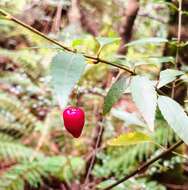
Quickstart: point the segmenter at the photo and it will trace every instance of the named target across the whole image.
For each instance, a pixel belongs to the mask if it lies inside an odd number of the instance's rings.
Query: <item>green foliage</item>
[[[86,25],[81,29],[79,25],[73,26],[76,16],[71,17],[70,11],[71,1],[67,0],[54,1],[50,0],[43,3],[36,3],[29,0],[0,0],[0,8],[14,14],[20,18],[26,23],[33,26],[49,37],[58,41],[62,41],[63,45],[75,47],[75,53],[61,52],[57,53],[60,49],[45,41],[26,29],[9,21],[4,17],[0,15],[0,157],[2,165],[0,171],[0,190],[23,190],[27,188],[44,189],[52,189],[49,184],[59,179],[59,183],[66,183],[70,186],[85,175],[85,161],[88,155],[93,152],[92,147],[94,137],[93,129],[99,122],[99,116],[101,112],[108,113],[116,102],[118,109],[113,109],[102,121],[106,121],[101,146],[106,145],[110,137],[119,136],[109,142],[112,146],[102,147],[98,152],[91,178],[97,181],[109,177],[119,179],[162,150],[161,146],[165,147],[171,145],[179,139],[177,135],[186,142],[188,141],[186,135],[187,117],[182,108],[170,98],[159,96],[158,105],[162,115],[158,116],[156,113],[158,89],[177,79],[181,83],[178,76],[186,82],[186,74],[187,67],[182,62],[182,71],[176,70],[175,64],[177,59],[173,54],[163,56],[164,44],[172,45],[173,51],[179,48],[179,54],[188,42],[177,43],[177,40],[167,39],[167,23],[170,11],[167,5],[177,12],[178,8],[174,4],[156,0],[146,1],[140,0],[140,11],[134,25],[133,41],[124,45],[128,50],[126,55],[116,55],[121,42],[117,28],[121,27],[120,17],[128,1],[96,0],[80,1],[81,25]],[[184,162],[180,159],[181,153],[178,157],[170,154],[170,158],[162,159],[146,171],[144,178],[134,178],[113,188],[117,190],[141,189],[146,190],[165,190],[165,188],[152,179],[153,175],[161,173],[174,168],[177,164],[181,166]],[[54,100],[58,99],[61,110],[69,103],[74,104],[72,97],[77,99],[77,105],[85,108],[86,119],[83,137],[77,140],[71,139],[64,130],[59,108]],[[105,98],[106,90],[119,70],[106,64],[96,64],[95,59],[87,59],[82,56],[87,55],[109,61],[116,66],[120,65],[136,72],[137,76],[131,76],[131,80],[126,80],[127,74],[123,73],[122,77],[113,84]],[[96,30],[100,37],[94,37],[86,31],[91,18],[91,27]],[[98,190],[116,181],[111,179],[98,185]],[[163,63],[169,63],[172,68],[159,72]],[[139,111],[137,111],[131,100],[125,98],[130,97],[125,93],[130,93]],[[121,96],[123,101],[122,110],[118,101]],[[78,90],[72,91],[79,80]],[[86,21],[82,16],[83,12],[86,16]],[[166,118],[167,124],[161,117]],[[130,129],[131,133],[124,133]],[[152,139],[154,143],[147,143]],[[101,105],[104,98],[104,107]],[[168,126],[174,129],[175,134]],[[188,14],[184,10],[183,15]],[[52,96],[55,92],[57,96]]]
[[[98,159],[103,163],[99,164],[101,163],[96,164],[94,169],[93,174],[98,177],[105,177],[109,176],[114,175],[119,178],[122,177],[139,166],[139,164],[143,162],[148,159],[151,155],[155,154],[155,151],[159,149],[159,147],[157,144],[164,146],[167,144],[171,145],[172,144],[177,141],[178,138],[173,131],[168,129],[166,122],[163,120],[158,118],[157,123],[157,127],[155,131],[155,133],[153,133],[152,139],[155,143],[156,144],[150,143],[146,143],[140,144],[124,147],[108,147],[105,152],[101,153],[98,154]]]
[[[18,122],[20,124],[22,131],[22,133],[27,133],[27,134],[31,132],[37,125],[37,119],[31,114],[27,108],[24,108],[24,105],[21,105],[19,101],[14,98],[11,99],[6,97],[4,94],[1,94],[0,99],[0,110],[6,112],[10,113],[14,118],[14,122]],[[20,130],[20,128],[17,128],[16,125],[13,125],[10,124],[12,128],[14,126],[15,130]],[[4,125],[3,127],[5,127]]]
[[[1,159],[6,160],[12,160],[16,161],[27,160],[31,159],[32,155],[36,155],[36,157],[40,158],[42,157],[43,159],[43,154],[36,151],[31,148],[25,146],[19,143],[12,141],[11,142],[6,139],[6,141],[1,140],[0,143],[0,155]]]
[[[184,73],[184,72],[176,70],[171,69],[167,69],[165,70],[160,72],[160,76],[159,81],[157,87],[158,88],[160,88],[173,81],[179,76],[183,75]]]
[[[123,76],[116,81],[115,82],[112,86],[108,92],[108,93],[104,100],[103,113],[104,114],[108,113],[113,105],[116,103],[124,92],[128,85],[127,84],[127,77]]]
[[[79,79],[84,70],[86,63],[85,65],[85,60],[83,56],[78,54],[68,53],[62,52],[58,54],[52,59],[51,69],[52,81],[52,82],[55,91],[59,102],[60,106],[62,109],[67,105],[69,96],[74,87],[76,83]]]
[[[157,104],[157,93],[155,89],[153,84],[148,78],[140,76],[136,76],[132,78],[131,83],[131,92],[133,99],[133,100],[141,113],[150,130],[153,131],[154,129],[154,125],[155,115]]]
[[[162,185],[157,182],[158,181],[149,180],[145,178],[141,178],[139,179],[139,178],[137,179],[129,180],[125,182],[120,184],[117,186],[111,189],[114,190],[125,190],[134,189],[151,190],[149,189],[156,190],[166,190],[166,188]],[[114,180],[107,180],[103,182],[98,185],[97,188],[102,190],[103,189],[108,186],[114,183],[115,182],[117,181]]]
[[[155,37],[151,38],[147,38],[134,41],[131,42],[125,45],[126,46],[140,45],[151,44],[155,44],[153,43],[158,44],[169,42],[167,41],[169,40],[162,38],[156,38],[158,37],[154,38]]]
[[[188,144],[188,135],[187,137],[188,131],[188,127],[187,129],[188,123],[188,117],[181,106],[175,101],[172,99],[168,97],[163,96],[159,96],[158,102],[159,108],[162,114],[168,123],[169,125],[183,141],[187,144]]]
[[[36,188],[42,185],[43,179],[47,178],[51,175],[58,178],[62,179],[63,178],[66,180],[70,180],[73,176],[67,173],[68,171],[70,174],[70,167],[74,171],[75,169],[77,173],[81,171],[83,168],[84,164],[82,159],[78,158],[69,158],[54,156],[55,157],[44,158],[40,160],[36,161],[24,162],[11,167],[11,169],[7,170],[4,174],[0,179],[0,188],[3,190],[24,190],[24,184],[27,183],[31,186]],[[67,169],[68,160],[66,159],[70,159],[70,163],[72,165],[68,167]],[[62,173],[62,176],[59,174]]]

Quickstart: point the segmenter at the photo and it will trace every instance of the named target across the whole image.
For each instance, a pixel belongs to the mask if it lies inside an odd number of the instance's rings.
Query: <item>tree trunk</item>
[[[127,52],[127,48],[125,47],[125,43],[126,44],[131,40],[133,27],[134,23],[135,20],[139,9],[139,0],[129,0],[127,8],[126,7],[124,18],[123,16],[122,21],[119,32],[121,37],[121,43],[118,52],[120,54],[126,54]]]

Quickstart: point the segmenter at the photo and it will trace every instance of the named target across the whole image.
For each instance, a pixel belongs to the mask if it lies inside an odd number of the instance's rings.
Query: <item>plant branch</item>
[[[126,181],[132,177],[133,177],[137,174],[141,172],[147,168],[149,166],[161,158],[174,150],[179,146],[184,143],[183,142],[181,139],[180,141],[179,141],[167,149],[162,152],[158,155],[149,160],[143,164],[135,170],[126,176],[109,186],[103,189],[104,190],[109,190],[122,183]]]
[[[5,11],[1,9],[0,10],[0,15],[7,17],[5,18],[16,23],[19,25],[20,25],[34,33],[38,35],[52,43],[62,48],[67,51],[74,53],[78,52],[74,49],[72,49],[53,39],[44,34],[43,33],[28,25],[11,15]],[[128,68],[126,68],[120,65],[115,64],[114,62],[109,62],[111,61],[104,60],[98,57],[91,56],[83,53],[83,55],[84,57],[92,60],[96,62],[97,63],[101,62],[102,63],[103,63],[116,67],[120,69],[122,69],[133,75],[135,74],[134,71],[133,71]]]
[[[95,162],[97,151],[98,153],[98,149],[99,147],[101,142],[104,129],[103,126],[103,119],[99,125],[99,131],[97,135],[98,135],[96,141],[95,147],[94,150],[94,154],[92,156],[91,160],[89,164],[89,168],[88,168],[85,180],[83,186],[84,189],[87,190],[87,184],[89,180],[89,178],[91,174],[91,172],[93,168]]]

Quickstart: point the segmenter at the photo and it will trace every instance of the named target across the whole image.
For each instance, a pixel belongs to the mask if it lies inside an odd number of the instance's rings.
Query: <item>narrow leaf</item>
[[[125,146],[137,144],[148,142],[151,142],[152,141],[150,137],[147,135],[143,133],[139,132],[129,132],[131,133],[123,134],[121,135],[116,138],[112,139],[108,141],[108,144],[112,146]]]
[[[169,41],[165,38],[154,37],[150,38],[146,38],[133,41],[125,45],[125,47],[130,46],[138,45],[153,44],[157,44],[166,43]]]
[[[59,102],[60,106],[62,109],[67,105],[68,99],[70,94],[73,89],[74,85],[77,83],[80,78],[80,77],[84,70],[86,63],[85,65],[85,60],[83,56],[79,54],[68,53],[66,52],[63,52],[59,53],[52,59],[51,68],[52,83]]]
[[[155,114],[157,103],[157,94],[153,84],[148,78],[140,76],[136,76],[132,78],[131,85],[131,91],[133,99],[133,100],[141,113],[150,130],[152,131],[154,130],[154,126]]]
[[[177,102],[172,99],[168,97],[163,96],[159,96],[158,101],[158,105],[161,112],[163,116],[168,123],[169,125],[177,134],[187,145],[188,143],[188,117],[184,111],[184,110]]]
[[[160,72],[159,84],[158,82],[157,88],[160,88],[173,81],[177,78],[176,77],[183,75],[184,73],[181,71],[171,69],[167,69],[165,70]]]
[[[110,44],[120,41],[120,38],[105,37],[97,37],[96,39],[100,46],[101,47],[103,47]]]
[[[114,104],[115,103],[116,103],[124,92],[127,86],[127,81],[125,76],[123,76],[115,82],[112,86],[104,100],[104,103],[103,114],[107,114],[110,110]]]

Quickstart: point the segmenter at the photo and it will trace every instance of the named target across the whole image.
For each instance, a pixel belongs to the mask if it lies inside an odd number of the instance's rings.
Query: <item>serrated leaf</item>
[[[152,81],[151,82],[148,78],[141,76],[136,76],[132,78],[131,85],[131,93],[134,101],[137,107],[142,115],[150,130],[152,131],[154,130],[154,126],[155,114],[157,103],[157,94]]]
[[[124,92],[128,85],[127,84],[127,77],[123,76],[115,82],[112,86],[110,90],[108,91],[107,95],[104,100],[104,103],[103,114],[107,114],[110,110],[114,104],[115,103],[116,103]]]
[[[165,38],[153,37],[151,38],[145,38],[138,40],[133,41],[125,45],[125,47],[130,46],[139,45],[152,44],[156,44],[167,43],[168,41],[169,40]]]
[[[167,69],[165,70],[160,72],[160,76],[158,86],[157,84],[157,88],[160,88],[173,81],[177,78],[176,77],[180,76],[184,74],[184,72],[172,69]]]
[[[138,144],[147,142],[151,142],[152,141],[150,137],[147,135],[143,133],[139,132],[129,132],[131,133],[123,134],[121,135],[116,138],[112,139],[108,141],[108,144],[112,146],[125,146]]]
[[[54,56],[51,63],[51,68],[52,84],[53,86],[58,99],[59,104],[62,109],[67,105],[68,99],[70,94],[73,89],[74,85],[77,83],[81,76],[84,70],[86,64],[85,63],[85,58],[80,54],[75,54],[67,52],[61,52]]]
[[[159,96],[158,101],[158,105],[161,112],[163,116],[169,125],[177,134],[187,145],[188,143],[188,117],[184,111],[184,110],[177,102],[172,99],[168,97],[163,96]]]
[[[110,44],[120,41],[120,38],[105,37],[97,37],[96,39],[100,46],[101,47],[103,47]]]

